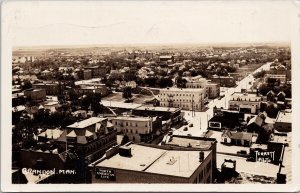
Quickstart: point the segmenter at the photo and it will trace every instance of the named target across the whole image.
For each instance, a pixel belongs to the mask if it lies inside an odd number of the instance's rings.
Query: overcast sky
[[[213,2],[195,1],[182,2],[178,1],[172,2],[129,1],[125,2],[92,1],[88,2],[57,2],[11,2],[5,5],[4,10],[11,14],[3,19],[10,24],[7,30],[12,36],[14,46],[51,45],[112,44],[161,43],[221,43],[225,42],[232,43],[257,42],[285,42],[289,43],[291,38],[290,19],[289,10],[291,6],[290,3],[277,1],[268,3],[264,3],[257,1],[248,3],[240,1],[232,1],[228,2],[218,1]]]

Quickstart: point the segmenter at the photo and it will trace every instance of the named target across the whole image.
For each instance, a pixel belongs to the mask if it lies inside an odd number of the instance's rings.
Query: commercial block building
[[[254,114],[258,112],[260,108],[261,101],[261,97],[260,97],[255,94],[243,93],[238,93],[236,92],[232,94],[230,99],[229,102],[229,109],[231,110],[235,110],[247,113],[251,113]]]
[[[192,77],[188,79],[186,84],[186,88],[205,89],[206,95],[204,96],[210,98],[208,99],[213,99],[218,97],[220,94],[220,85],[217,83],[211,82],[211,81],[206,79],[201,76],[195,76],[197,77]]]
[[[123,134],[128,136],[129,140],[135,142],[147,142],[152,140],[153,138],[153,134],[156,130],[161,129],[162,122],[156,116],[155,118],[149,117],[141,117],[123,116],[119,116],[111,119],[112,122],[114,126],[118,133],[123,133]]]
[[[42,101],[46,100],[46,93],[45,89],[28,89],[24,91],[24,96],[25,96],[29,99],[35,101]]]
[[[187,89],[172,88],[169,88],[165,89],[161,89],[159,94],[160,106],[165,107],[178,107],[187,110],[201,111],[204,107],[207,101],[207,99],[205,89],[193,89],[185,88]]]
[[[63,86],[62,86],[57,82],[50,82],[48,83],[38,83],[32,84],[32,87],[35,89],[44,89],[46,91],[46,95],[56,95],[60,94],[60,91],[63,91]]]
[[[205,151],[201,151],[190,148],[163,146],[150,145],[126,144],[125,146],[121,146],[115,153],[106,154],[108,156],[89,165],[92,172],[92,183],[212,183],[212,150]]]

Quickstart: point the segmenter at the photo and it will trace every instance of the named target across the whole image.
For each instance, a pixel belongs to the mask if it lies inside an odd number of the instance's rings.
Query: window
[[[128,122],[126,122],[126,126],[128,126]]]
[[[136,122],[136,127],[138,127],[138,124]]]

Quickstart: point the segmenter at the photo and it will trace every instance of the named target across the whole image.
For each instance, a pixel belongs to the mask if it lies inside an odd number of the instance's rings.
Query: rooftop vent
[[[131,157],[132,156],[131,151],[131,147],[125,146],[121,146],[119,149],[119,155],[125,157]]]
[[[201,151],[199,153],[199,162],[203,162],[204,160],[204,153],[205,152]]]

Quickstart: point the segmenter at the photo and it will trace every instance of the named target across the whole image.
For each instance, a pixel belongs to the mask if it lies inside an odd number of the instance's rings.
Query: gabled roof
[[[72,131],[65,136],[69,137],[77,137],[77,136],[74,130],[73,129]]]
[[[256,116],[251,119],[249,121],[247,125],[248,126],[254,123],[255,124],[258,126],[262,126],[263,122],[263,120],[260,116]]]
[[[278,93],[277,96],[282,95],[285,97],[287,95],[282,91]]]
[[[233,132],[228,130],[224,132],[223,132],[222,136],[227,136],[231,139],[235,139],[242,140],[252,141],[252,136],[253,138],[254,134],[245,132]]]
[[[271,95],[275,96],[275,93],[271,90],[266,94],[267,96]]]

